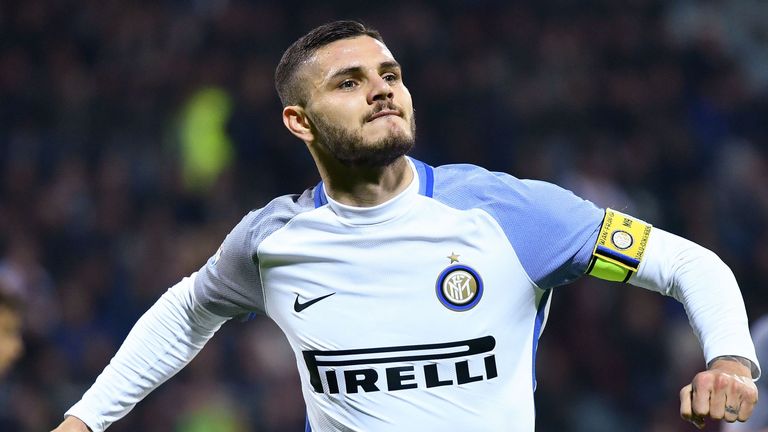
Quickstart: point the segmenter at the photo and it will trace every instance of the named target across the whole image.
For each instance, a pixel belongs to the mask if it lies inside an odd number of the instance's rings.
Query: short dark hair
[[[336,21],[319,26],[297,40],[284,52],[275,72],[275,86],[283,106],[296,105],[304,106],[307,102],[307,97],[304,87],[296,79],[297,72],[300,66],[306,61],[319,49],[335,41],[362,36],[369,36],[383,43],[383,39],[377,30],[356,21]]]

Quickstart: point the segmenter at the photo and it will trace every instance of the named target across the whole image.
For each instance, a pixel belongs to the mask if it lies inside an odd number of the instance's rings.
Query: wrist
[[[707,364],[707,369],[711,370],[715,369],[751,378],[752,376],[752,363],[749,359],[739,356],[731,355],[717,356]]]
[[[77,417],[71,415],[66,416],[62,425],[65,425],[69,427],[74,427],[76,431],[81,432],[92,432],[92,430],[87,424]]]

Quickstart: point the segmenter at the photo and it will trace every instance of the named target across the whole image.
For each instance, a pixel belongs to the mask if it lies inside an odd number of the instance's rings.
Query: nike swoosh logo
[[[294,311],[298,313],[302,311],[312,305],[318,302],[335,294],[335,292],[319,297],[313,299],[303,303],[299,303],[299,296],[297,293],[294,305]]]

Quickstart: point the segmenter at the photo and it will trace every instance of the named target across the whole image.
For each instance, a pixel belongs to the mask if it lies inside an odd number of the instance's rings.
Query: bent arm
[[[708,366],[720,356],[736,356],[748,359],[751,363],[752,378],[757,379],[761,373],[748,327],[748,320],[740,290],[733,274],[717,255],[705,248],[683,238],[654,227],[648,240],[644,258],[638,270],[628,281],[631,284],[672,296],[683,304],[687,313],[692,327],[701,344]]]
[[[193,290],[196,272],[169,289],[137,322],[116,354],[92,386],[75,405],[68,410],[65,415],[79,418],[95,432],[100,432],[127,414],[134,406],[154,389],[174,375],[193,359],[203,346],[228,318],[216,315],[206,310],[195,300]]]

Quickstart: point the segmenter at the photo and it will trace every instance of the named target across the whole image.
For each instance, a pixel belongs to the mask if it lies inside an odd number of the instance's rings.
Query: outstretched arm
[[[101,432],[114,422],[126,415],[134,406],[154,389],[174,375],[192,360],[210,338],[228,318],[216,315],[201,307],[194,298],[193,287],[197,274],[193,274],[171,288],[139,319],[114,357],[82,399],[66,412],[66,420],[53,432],[84,432],[86,424],[93,432]]]
[[[757,401],[757,389],[752,380],[758,378],[760,373],[754,348],[749,333],[747,317],[742,297],[736,281],[730,269],[712,252],[690,241],[654,227],[648,240],[644,258],[637,272],[629,279],[629,283],[663,293],[679,300],[684,306],[695,333],[699,339],[708,365],[707,370],[697,374],[689,385],[681,389],[681,416],[700,428],[704,427],[704,418],[723,419],[729,422],[744,421],[750,416]]]

